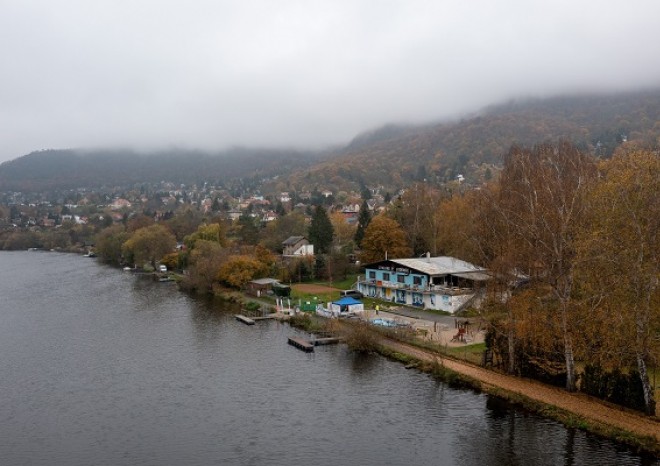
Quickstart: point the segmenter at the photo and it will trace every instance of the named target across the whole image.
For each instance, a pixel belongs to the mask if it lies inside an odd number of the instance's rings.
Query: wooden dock
[[[322,338],[318,338],[311,341],[312,342],[309,342],[315,346],[320,346],[325,345],[336,344],[340,342],[342,338],[336,337],[326,337]]]
[[[247,325],[254,325],[255,323],[256,322],[252,319],[240,314],[239,314],[234,317],[237,319],[237,320]]]
[[[314,351],[314,347],[339,343],[342,339],[338,337],[330,337],[318,338],[311,340],[307,340],[302,338],[294,337],[288,337],[288,343],[293,346],[304,351],[309,352]]]
[[[288,339],[288,343],[293,346],[303,351],[308,352],[313,352],[314,350],[314,345],[310,342],[306,340],[300,338],[294,337],[289,337]]]
[[[263,316],[251,317],[252,320],[257,321],[265,320],[278,319],[279,317],[280,316],[276,313],[272,313]]]

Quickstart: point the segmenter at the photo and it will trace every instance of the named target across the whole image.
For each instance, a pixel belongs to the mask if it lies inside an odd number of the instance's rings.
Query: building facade
[[[365,275],[358,277],[357,289],[367,296],[384,300],[399,304],[445,311],[454,313],[474,302],[484,288],[485,282],[491,278],[487,270],[456,258],[444,256],[438,257],[427,256],[422,258],[400,259],[385,260],[365,265]]]

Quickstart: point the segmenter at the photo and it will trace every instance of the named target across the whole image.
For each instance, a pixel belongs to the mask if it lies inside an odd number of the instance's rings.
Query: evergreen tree
[[[358,219],[358,226],[354,237],[356,245],[360,247],[365,231],[371,220],[371,217],[366,200],[363,200]]]
[[[256,224],[255,219],[247,213],[245,213],[240,216],[238,220],[239,232],[239,237],[242,244],[251,245],[257,244],[259,237],[259,229]]]
[[[332,244],[334,231],[331,221],[325,209],[320,205],[315,208],[308,234],[310,242],[314,245],[316,252],[321,254],[325,254],[329,252]]]
[[[215,197],[212,204],[211,210],[214,212],[218,212],[220,209],[220,203],[218,197]]]
[[[277,201],[275,211],[278,215],[278,216],[282,217],[282,216],[286,215],[286,211],[281,201]]]

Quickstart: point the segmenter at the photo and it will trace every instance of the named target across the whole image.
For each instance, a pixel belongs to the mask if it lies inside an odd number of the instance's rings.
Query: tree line
[[[458,181],[437,186],[422,182],[413,185],[387,205],[385,211],[371,218],[365,198],[356,224],[349,224],[342,212],[328,212],[322,205],[316,206],[310,217],[295,209],[264,225],[247,213],[234,222],[186,207],[164,221],[155,222],[152,216],[137,214],[116,225],[71,226],[43,236],[31,231],[32,239],[12,232],[4,241],[24,247],[33,241],[68,244],[96,229],[95,247],[100,259],[112,263],[155,267],[158,262],[183,271],[182,287],[204,293],[212,293],[223,287],[241,288],[253,278],[272,276],[286,282],[310,279],[340,279],[357,270],[348,258],[357,256],[362,263],[426,254],[453,256],[486,267],[492,274],[480,312],[489,320],[488,346],[496,363],[509,373],[533,377],[634,407],[652,415],[655,411],[655,396],[650,371],[657,370],[660,351],[659,241],[660,203],[660,158],[657,152],[624,144],[611,159],[601,160],[564,141],[527,147],[514,146],[505,154],[500,175],[476,189],[467,189]],[[306,236],[315,247],[316,256],[281,260],[282,242],[290,236]]]
[[[597,396],[626,403],[649,414],[655,412],[655,393],[650,381],[649,368],[657,369],[660,356],[659,236],[660,208],[660,161],[657,151],[637,149],[621,150],[610,159],[601,160],[582,152],[567,142],[541,144],[530,148],[513,146],[506,155],[499,179],[474,190],[461,192],[460,187],[452,192],[433,190],[422,184],[413,186],[394,205],[390,215],[399,220],[414,255],[429,251],[434,255],[451,255],[483,265],[491,271],[492,277],[487,292],[488,300],[481,312],[490,319],[489,346],[506,371],[562,384],[571,391],[579,388]]]

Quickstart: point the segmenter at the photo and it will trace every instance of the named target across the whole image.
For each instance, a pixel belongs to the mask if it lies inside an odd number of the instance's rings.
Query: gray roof
[[[261,285],[265,285],[279,283],[279,280],[271,278],[262,278],[260,279],[256,279],[251,281],[250,283],[258,284]]]
[[[282,243],[284,245],[294,245],[302,240],[306,239],[305,238],[304,236],[291,236]]]
[[[437,257],[430,257],[403,259],[390,259],[390,261],[432,276],[439,276],[451,274],[475,280],[484,280],[490,278],[487,274],[487,270],[483,268],[459,259],[447,256],[441,256]]]

